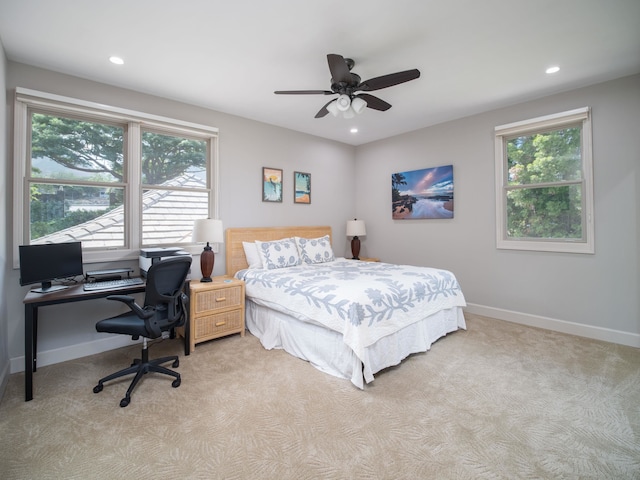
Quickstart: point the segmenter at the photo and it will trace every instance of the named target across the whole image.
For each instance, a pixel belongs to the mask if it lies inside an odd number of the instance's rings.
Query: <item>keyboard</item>
[[[86,291],[92,291],[109,289],[113,289],[121,287],[126,287],[131,286],[140,285],[145,282],[140,278],[134,277],[136,278],[128,278],[112,280],[104,281],[99,281],[88,283],[84,283],[83,289]]]

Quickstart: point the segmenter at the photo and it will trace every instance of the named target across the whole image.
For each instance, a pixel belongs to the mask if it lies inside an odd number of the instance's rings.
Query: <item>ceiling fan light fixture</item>
[[[359,97],[355,97],[351,102],[351,106],[354,111],[356,114],[360,114],[367,106],[367,102],[361,98]]]
[[[343,94],[338,97],[336,101],[337,109],[343,112],[347,111],[350,108],[351,104],[351,100],[349,96],[344,94]]]
[[[315,118],[322,118],[330,113],[335,117],[353,118],[354,116],[363,112],[365,107],[384,112],[392,106],[383,100],[368,93],[354,94],[360,91],[366,92],[379,90],[420,78],[420,71],[416,69],[403,71],[371,78],[363,82],[358,74],[351,72],[354,65],[353,60],[336,54],[328,54],[327,59],[331,77],[331,90],[276,90],[274,94],[313,95],[330,95],[337,94],[338,98],[327,103],[316,113]]]

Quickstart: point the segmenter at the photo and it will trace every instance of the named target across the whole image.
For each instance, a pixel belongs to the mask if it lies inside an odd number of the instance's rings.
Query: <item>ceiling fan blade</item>
[[[332,99],[320,109],[314,118],[321,118],[327,115],[329,112],[326,107],[335,100],[333,99]]]
[[[349,68],[343,56],[335,54],[328,54],[327,57],[329,67],[332,77],[332,83],[338,83],[342,82],[349,83],[351,82],[352,78]]]
[[[300,94],[298,95],[316,94],[329,95],[334,94],[334,92],[326,90],[294,90],[292,91],[276,91],[273,93],[278,94]]]
[[[367,102],[367,107],[370,108],[381,111],[385,111],[389,109],[392,105],[372,95],[368,94],[360,94],[355,97],[361,98]]]
[[[395,73],[369,79],[363,82],[358,86],[357,90],[366,91],[372,91],[381,89],[407,82],[416,79],[420,77],[420,71],[416,69],[409,70]]]

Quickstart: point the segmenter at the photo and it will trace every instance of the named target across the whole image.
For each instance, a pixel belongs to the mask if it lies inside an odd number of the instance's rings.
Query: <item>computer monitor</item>
[[[83,275],[83,264],[81,242],[70,242],[66,243],[59,243],[24,245],[19,246],[20,270],[20,286],[41,283],[41,288],[32,291],[44,293],[67,288],[63,285],[56,285],[52,286],[51,281],[58,279],[63,279]]]

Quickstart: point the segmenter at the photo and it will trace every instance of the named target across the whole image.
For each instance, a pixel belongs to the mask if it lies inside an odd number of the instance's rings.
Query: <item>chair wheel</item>
[[[181,379],[179,377],[172,382],[172,387],[175,388],[179,387],[181,383]]]
[[[173,368],[178,368],[179,366],[179,360],[177,359],[173,362],[172,367]]]
[[[130,402],[130,398],[126,397],[120,401],[120,407],[124,407],[128,406]]]
[[[98,384],[93,388],[93,392],[97,394],[103,390],[103,386],[102,384]]]

